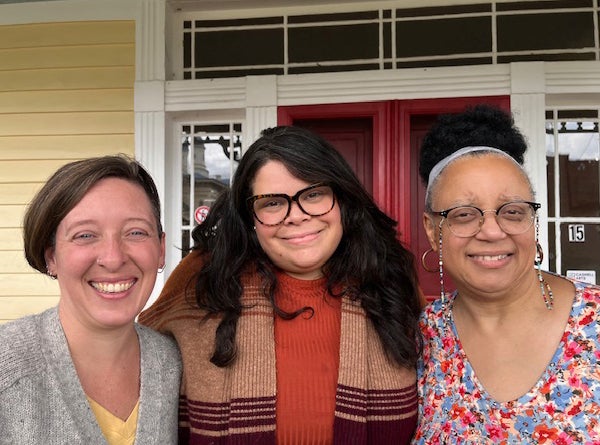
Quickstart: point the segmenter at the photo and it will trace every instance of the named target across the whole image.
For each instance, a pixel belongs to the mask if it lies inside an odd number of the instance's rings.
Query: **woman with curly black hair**
[[[421,347],[417,327],[420,306],[412,254],[397,241],[396,223],[379,209],[342,156],[332,146],[310,131],[294,127],[278,127],[269,129],[247,150],[235,174],[231,189],[219,197],[204,223],[194,229],[195,248],[173,272],[158,302],[140,320],[174,336],[181,347],[185,371],[180,408],[180,433],[183,440],[198,443],[324,444],[408,444],[416,423],[415,364]]]
[[[524,139],[508,113],[484,105],[463,113],[442,119],[424,140],[421,153],[421,176],[427,188],[424,227],[433,253],[439,263],[440,298],[425,307],[420,324],[424,340],[423,353],[418,365],[419,423],[414,441],[414,445],[451,444],[477,445],[484,444],[599,443],[600,407],[600,380],[598,372],[600,341],[600,327],[597,316],[600,309],[600,287],[540,270],[543,254],[539,239],[540,222],[537,212],[543,204],[536,202],[532,184],[523,166]],[[444,279],[450,276],[457,291],[445,293]]]

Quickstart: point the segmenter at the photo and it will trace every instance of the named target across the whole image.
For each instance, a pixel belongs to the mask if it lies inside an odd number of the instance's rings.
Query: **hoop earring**
[[[162,273],[164,271],[165,267],[166,266],[163,266],[159,267],[157,272],[160,273]]]
[[[57,275],[52,273],[53,272],[51,272],[49,267],[47,267],[46,273],[51,279],[55,280],[57,279]]]
[[[542,247],[539,242],[539,219],[536,214],[535,226],[536,234],[535,232],[536,254],[534,261],[534,264],[537,270],[537,275],[540,286],[540,288],[545,305],[548,310],[553,310],[553,293],[550,286],[544,279],[542,275],[541,269],[541,265],[544,256]]]
[[[439,224],[439,263],[438,261],[439,267],[440,287],[441,299],[442,303],[446,303],[446,297],[444,283],[443,263],[442,244],[442,225],[444,220],[442,217]]]
[[[429,248],[428,250],[424,252],[421,258],[421,263],[423,268],[426,272],[433,273],[437,271],[437,270],[429,268],[426,263],[426,259],[429,254],[434,252],[433,248]]]

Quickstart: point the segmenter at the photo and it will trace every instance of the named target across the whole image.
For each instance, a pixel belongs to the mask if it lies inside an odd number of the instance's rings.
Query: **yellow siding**
[[[12,251],[5,251],[3,255],[0,255],[0,274],[19,274],[32,273],[33,269],[30,267],[25,258],[22,250],[14,250]],[[15,236],[9,231],[12,230],[13,232],[17,229],[0,229],[0,237],[7,235]],[[17,239],[21,237],[20,229],[18,234]],[[0,314],[2,314],[1,310]]]
[[[50,156],[57,159],[82,158],[89,156],[90,152],[101,155],[119,152],[127,153],[131,152],[134,142],[133,132],[124,134],[104,134],[100,137],[94,134],[64,135],[50,135],[1,137],[0,164],[2,160],[22,160],[29,159],[33,160],[46,159]],[[2,190],[0,190],[0,198],[2,195]]]
[[[1,116],[0,123],[0,136],[35,135],[93,134],[99,137],[107,133],[132,133],[134,125],[133,112],[95,112],[79,112],[67,113],[63,112],[51,113],[6,114]]]
[[[29,91],[60,90],[67,92],[64,88],[68,87],[72,90],[81,89],[103,89],[108,92],[113,88],[130,88],[134,81],[134,73],[131,66],[112,66],[108,67],[90,67],[58,68],[19,70],[19,76],[15,76],[11,71],[0,71],[0,85],[2,91]]]
[[[95,67],[100,66],[124,66],[134,58],[134,44],[128,45],[120,44],[116,45],[102,45],[86,46],[82,45],[56,48],[21,48],[0,50],[0,70],[10,70],[31,69],[35,66],[40,69],[56,67],[57,61],[61,62],[62,67],[77,67],[82,65]]]
[[[22,256],[21,250],[22,242],[22,234],[20,228],[4,227],[0,227],[0,250],[10,252],[10,251],[18,253]],[[19,206],[20,207],[15,206],[12,216],[12,226],[20,224],[23,207]],[[0,217],[5,217],[3,214]]]
[[[3,184],[0,188],[0,205],[13,204],[25,204],[29,202],[35,193],[40,188],[41,184],[25,183],[20,183],[18,184]]]
[[[58,286],[56,281],[31,269],[32,272],[20,274],[14,274],[9,278],[5,275],[0,275],[0,297],[19,298],[26,296],[56,296],[58,293]],[[19,295],[19,297],[12,297],[15,295]],[[0,302],[3,300],[0,298]]]
[[[21,226],[22,216],[26,206],[24,205],[5,205],[0,207],[0,230],[5,229],[14,229],[16,231]],[[21,244],[20,237],[16,238],[13,236],[9,238],[0,238],[0,250],[12,250],[20,248]],[[0,234],[4,235],[6,232]]]
[[[33,307],[35,312],[39,312],[43,310],[56,305],[58,301],[58,296],[24,296],[22,297],[16,297],[6,298],[0,297],[0,323],[24,316],[32,313]],[[56,291],[58,295],[58,288]]]
[[[135,23],[131,21],[90,21],[82,22],[48,23],[0,26],[0,323],[56,305],[59,293],[57,283],[30,268],[23,255],[21,223],[27,204],[49,175],[66,162],[93,156],[118,153],[134,154],[133,88],[135,77]]]
[[[55,159],[45,160],[7,160],[0,162],[0,177],[8,182],[17,183],[43,182],[59,167],[65,163],[65,160]],[[0,221],[0,226],[3,224]]]
[[[77,45],[122,44],[133,44],[135,35],[135,28],[132,21],[114,21],[110,22],[100,21],[86,21],[84,22],[58,23],[42,23],[23,25],[9,25],[0,27],[0,49],[58,47],[66,47]]]
[[[100,111],[112,111],[117,110],[132,111],[133,93],[130,89],[96,90],[90,89],[88,90],[64,91],[38,91],[0,92],[0,114],[11,113],[31,113],[50,112],[89,111],[90,104],[94,104],[94,109]]]

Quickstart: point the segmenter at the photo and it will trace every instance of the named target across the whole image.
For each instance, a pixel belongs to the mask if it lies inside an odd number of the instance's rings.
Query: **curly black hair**
[[[461,148],[469,146],[488,146],[502,150],[514,158],[521,166],[524,161],[524,154],[527,148],[526,140],[516,126],[512,115],[494,105],[480,104],[465,109],[465,111],[457,114],[448,114],[440,115],[425,137],[420,150],[419,173],[423,183],[427,185],[430,172],[438,162]]]

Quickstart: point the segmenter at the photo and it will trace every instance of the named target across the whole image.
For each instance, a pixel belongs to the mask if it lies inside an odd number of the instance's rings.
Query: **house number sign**
[[[569,224],[568,226],[569,242],[585,242],[585,226],[582,224]]]

